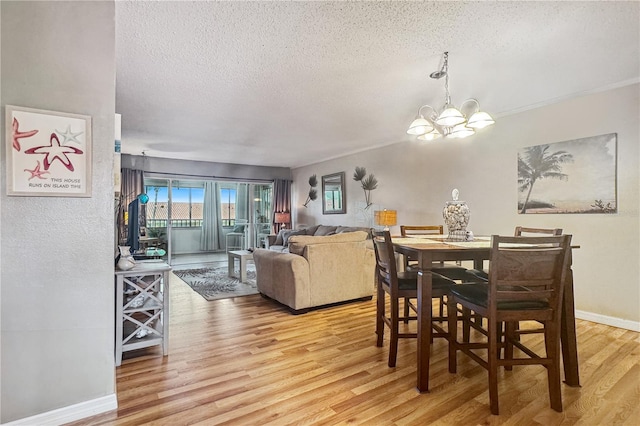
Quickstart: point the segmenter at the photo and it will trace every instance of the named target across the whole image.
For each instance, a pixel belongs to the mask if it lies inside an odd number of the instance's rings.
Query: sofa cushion
[[[332,235],[336,233],[337,226],[331,226],[319,225],[313,235],[316,236],[325,236]]]
[[[289,252],[293,254],[303,255],[304,250],[307,245],[314,244],[323,244],[345,242],[351,242],[364,241],[368,233],[361,231],[330,235],[324,236],[306,236],[300,235],[292,236],[289,240]]]

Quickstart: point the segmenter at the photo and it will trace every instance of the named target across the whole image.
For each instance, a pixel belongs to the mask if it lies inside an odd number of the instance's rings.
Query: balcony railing
[[[201,219],[171,219],[171,226],[174,228],[188,228],[201,227],[203,220]],[[167,219],[146,219],[146,228],[166,228],[168,223]],[[222,227],[231,227],[235,226],[235,219],[222,219]]]

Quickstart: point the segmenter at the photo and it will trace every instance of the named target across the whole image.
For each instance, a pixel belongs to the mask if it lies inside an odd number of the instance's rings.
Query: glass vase
[[[443,217],[449,233],[450,234],[461,232],[466,232],[470,217],[470,210],[466,202],[462,201],[447,201],[443,211]]]

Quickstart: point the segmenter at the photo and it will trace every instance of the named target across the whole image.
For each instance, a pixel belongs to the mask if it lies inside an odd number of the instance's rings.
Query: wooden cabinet
[[[167,263],[156,260],[149,260],[145,261],[138,261],[132,269],[124,271],[116,270],[115,275],[116,292],[115,321],[115,366],[121,365],[123,352],[134,350],[156,345],[162,345],[163,355],[168,355],[169,289],[168,285],[171,268]]]

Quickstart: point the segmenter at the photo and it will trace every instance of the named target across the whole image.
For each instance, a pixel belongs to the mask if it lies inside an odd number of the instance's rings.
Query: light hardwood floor
[[[116,369],[118,410],[73,423],[77,425],[288,425],[318,424],[417,425],[634,425],[640,424],[640,341],[638,333],[578,320],[581,389],[563,386],[564,413],[557,413],[549,408],[545,369],[538,366],[516,367],[510,372],[502,371],[499,386],[501,416],[493,416],[489,413],[486,371],[461,354],[457,374],[448,374],[446,342],[439,338],[432,344],[431,393],[419,394],[416,390],[416,345],[413,339],[400,339],[397,368],[387,368],[388,335],[383,348],[375,347],[375,301],[362,302],[319,310],[296,316],[259,295],[207,302],[176,277],[171,275],[170,356],[162,357],[159,347],[126,354],[122,366]]]

